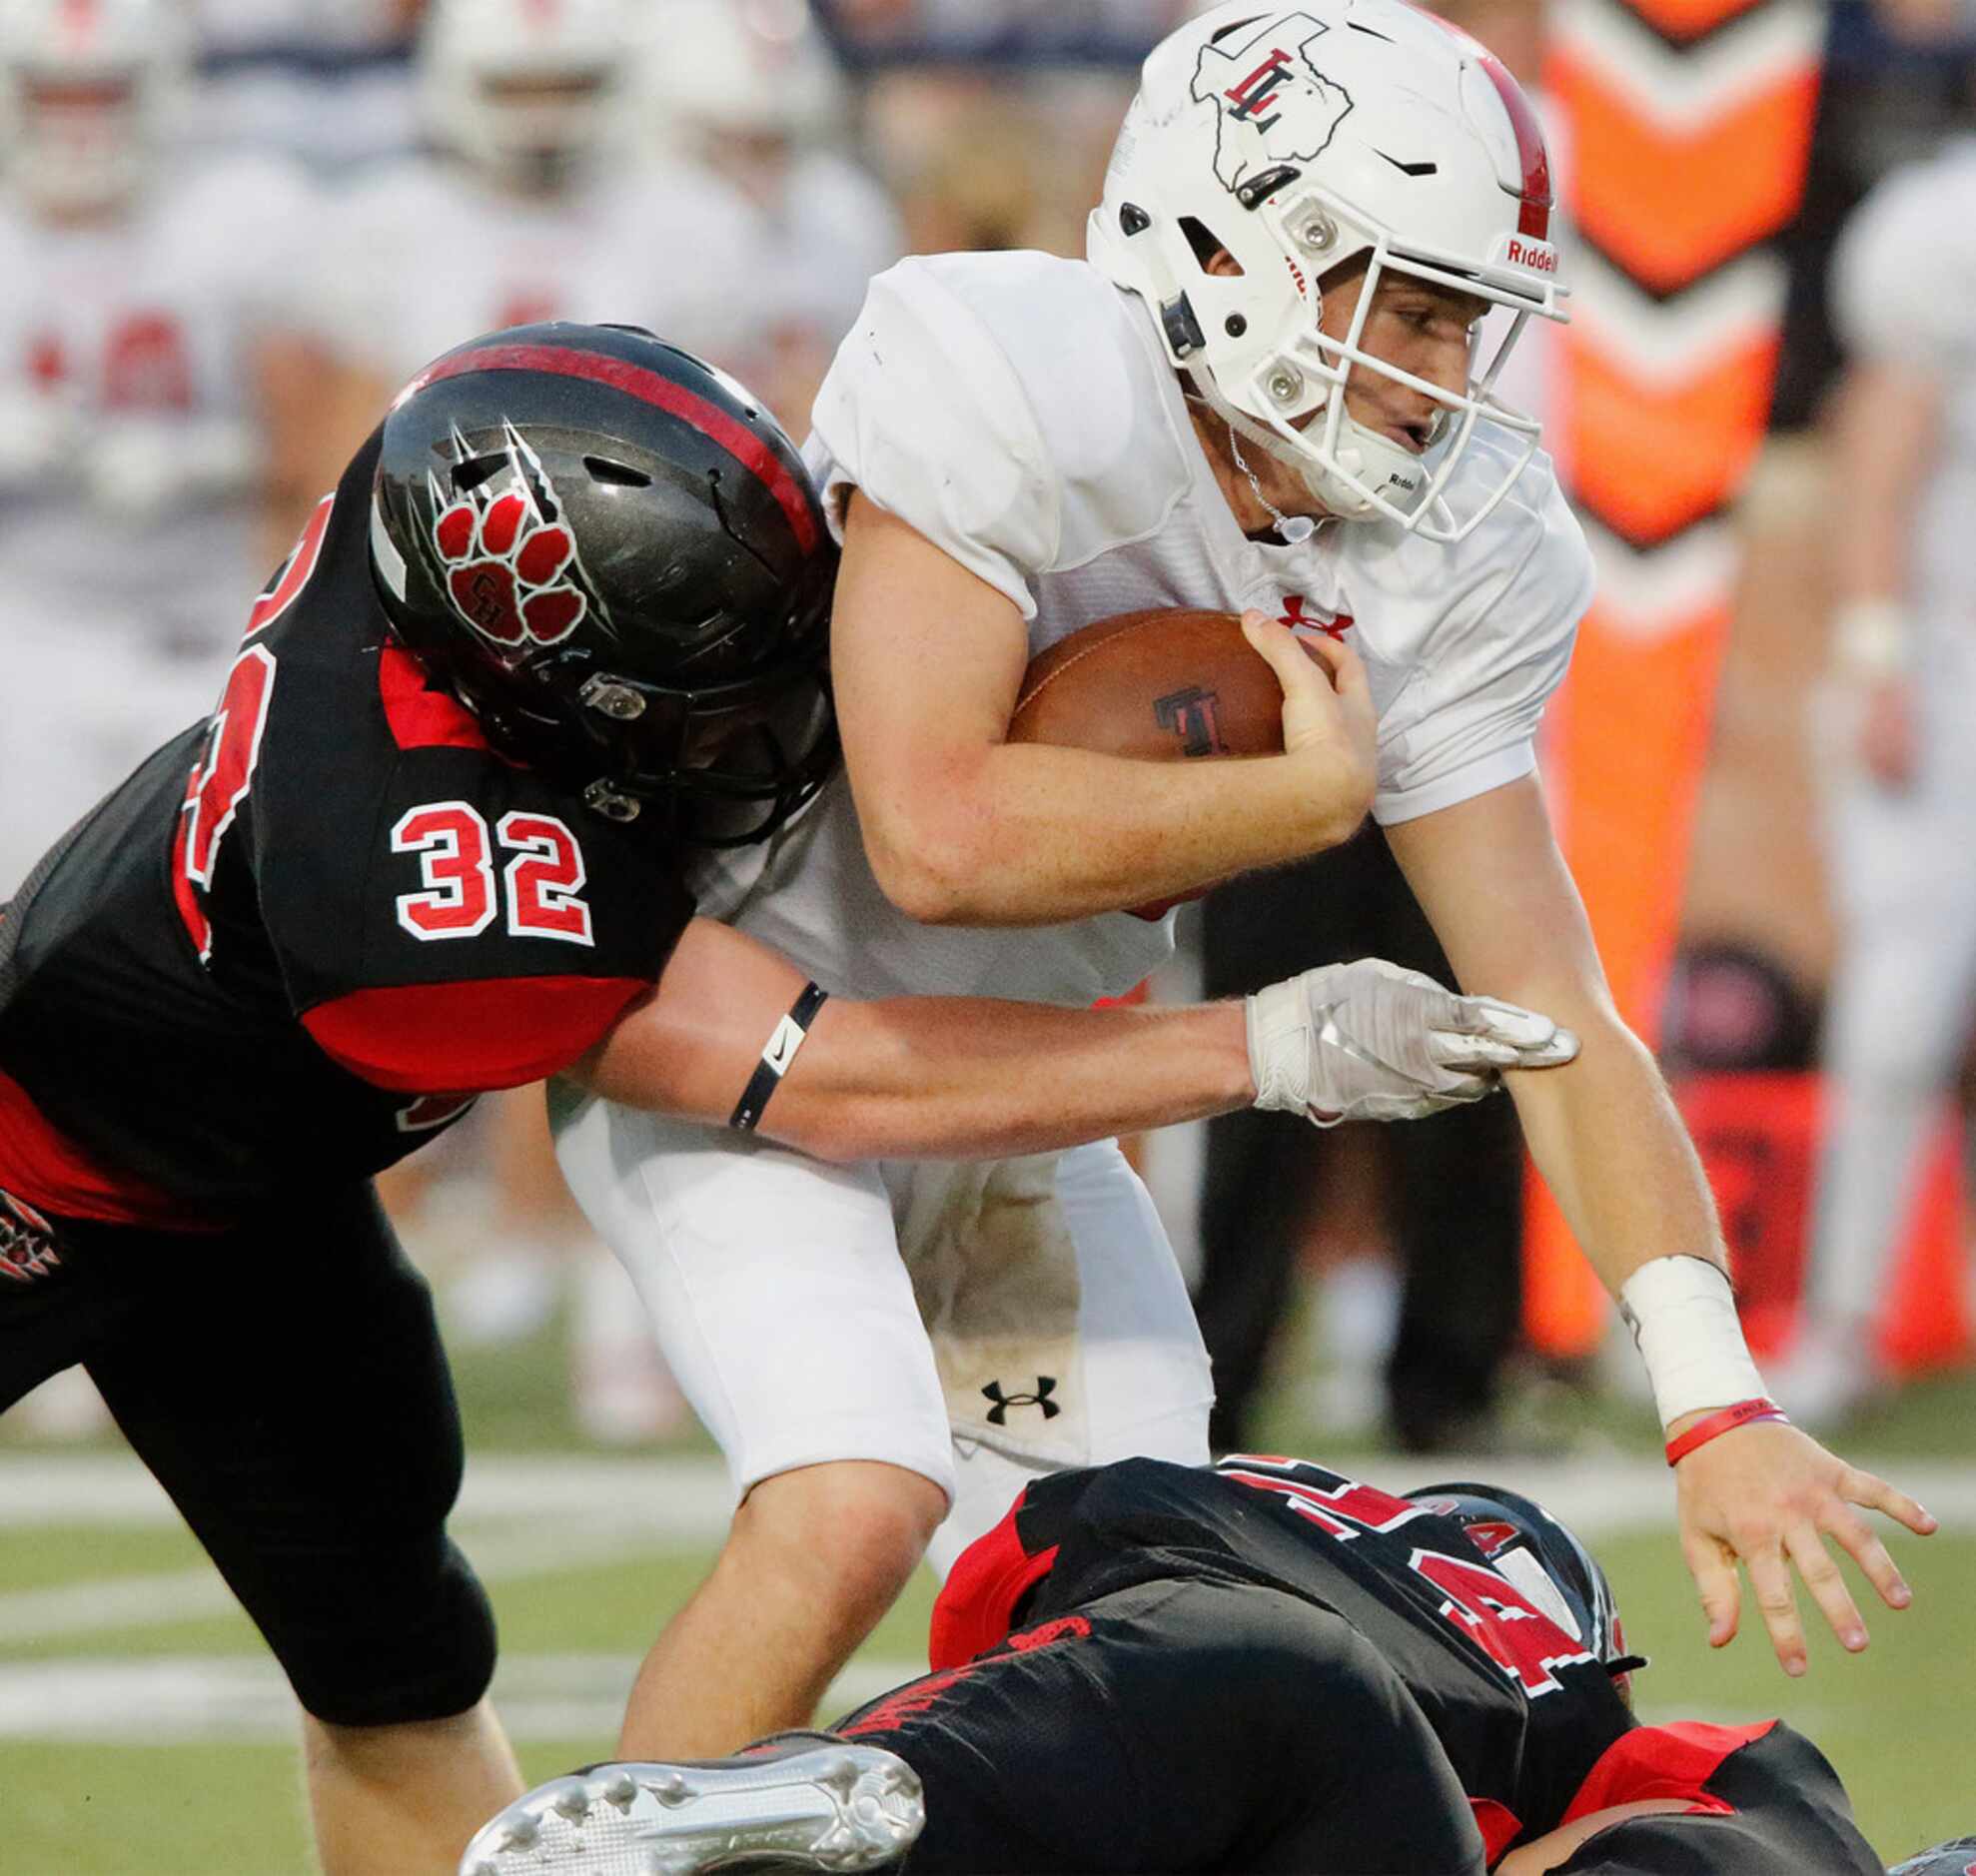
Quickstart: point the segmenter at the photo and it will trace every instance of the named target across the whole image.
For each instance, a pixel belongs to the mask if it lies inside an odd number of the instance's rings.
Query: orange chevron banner
[[[1660,122],[1598,71],[1566,53],[1554,60],[1549,82],[1574,127],[1572,215],[1579,234],[1655,293],[1671,293],[1782,229],[1796,213],[1818,90],[1816,68],[1779,72],[1775,82],[1700,126]]]
[[[1679,923],[1692,822],[1739,556],[1719,517],[1733,502],[1767,429],[1784,298],[1784,274],[1765,247],[1794,217],[1801,199],[1824,32],[1823,0],[1551,0],[1545,82],[1561,119],[1566,198],[1574,228],[1572,327],[1560,352],[1551,448],[1598,552],[1601,585],[1547,733],[1544,776],[1620,1012],[1651,1047]],[[1603,1335],[1608,1306],[1553,1203],[1532,1176],[1525,1239],[1524,1331],[1537,1351],[1557,1358],[1587,1354]]]

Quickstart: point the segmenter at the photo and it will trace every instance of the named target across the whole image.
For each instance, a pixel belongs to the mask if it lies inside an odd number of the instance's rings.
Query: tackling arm
[[[881,1158],[997,1158],[1043,1151],[1246,1106],[1254,1097],[1240,1003],[1177,1010],[1113,1009],[1088,1011],[978,999],[930,998],[827,1001],[761,1118],[761,1134],[826,1160]],[[727,1122],[773,1028],[805,987],[804,975],[775,952],[716,922],[696,919],[686,930],[656,989],[568,1073],[605,1098],[719,1126]]]
[[[1277,626],[1256,642],[1286,687],[1286,755],[1237,762],[1153,763],[1004,740],[1028,659],[1025,625],[1014,603],[884,508],[852,496],[832,620],[832,669],[849,774],[872,867],[885,893],[909,915],[930,923],[1024,926],[1060,922],[1179,896],[1242,870],[1312,854],[1345,839],[1363,818],[1373,790],[1373,714],[1357,655],[1327,639],[1317,647],[1333,678]]]
[[[760,1133],[825,1160],[997,1158],[1039,1152],[1254,1105],[1305,1113],[1313,1120],[1410,1118],[1488,1094],[1500,1069],[1543,1069],[1567,1058],[1572,1045],[1546,1019],[1510,1006],[1457,997],[1429,981],[1374,959],[1316,969],[1245,1001],[1186,1007],[1087,1010],[982,999],[918,997],[825,1001],[797,1047],[777,1050],[782,1075],[760,1113]],[[654,990],[567,1073],[607,1099],[708,1124],[726,1124],[783,1019],[806,988],[801,974],[777,953],[714,921],[691,922]]]

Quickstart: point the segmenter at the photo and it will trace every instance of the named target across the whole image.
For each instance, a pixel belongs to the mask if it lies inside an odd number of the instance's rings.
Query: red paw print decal
[[[498,495],[483,509],[470,497],[457,501],[440,515],[434,530],[437,547],[448,568],[448,589],[457,608],[482,633],[501,645],[554,644],[567,637],[587,611],[587,596],[566,576],[574,570],[574,543],[566,526],[544,518],[525,492],[511,491]]]

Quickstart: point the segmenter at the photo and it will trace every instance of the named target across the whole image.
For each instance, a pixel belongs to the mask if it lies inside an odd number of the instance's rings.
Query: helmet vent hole
[[[583,464],[593,480],[610,485],[638,488],[651,486],[652,478],[648,473],[631,466],[594,456],[588,456],[583,459]]]
[[[452,477],[455,491],[459,493],[469,492],[483,485],[507,467],[507,459],[503,454],[482,457],[456,465]]]
[[[1248,26],[1256,24],[1264,15],[1254,15],[1228,24],[1217,30],[1211,37],[1210,44],[1218,44],[1224,39]]]
[[[1178,224],[1203,272],[1216,271],[1213,265],[1218,257],[1224,257],[1220,272],[1240,276],[1244,271],[1220,240],[1195,216],[1180,217]]]

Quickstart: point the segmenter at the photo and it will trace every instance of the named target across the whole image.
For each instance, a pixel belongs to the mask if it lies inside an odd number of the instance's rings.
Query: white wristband
[[[1619,1308],[1644,1362],[1663,1428],[1680,1416],[1697,1409],[1721,1407],[1764,1395],[1765,1390],[1746,1347],[1727,1277],[1712,1261],[1697,1256],[1669,1256],[1639,1266],[1620,1289]]]
[[[1833,657],[1836,667],[1844,673],[1867,678],[1884,678],[1906,670],[1910,660],[1911,627],[1906,607],[1897,599],[1868,597],[1842,604],[1833,615],[1832,628]]]

